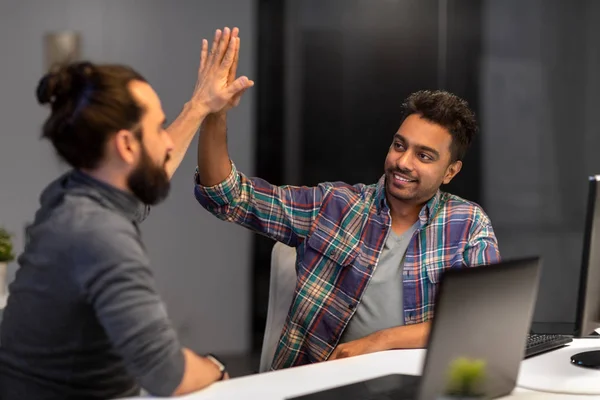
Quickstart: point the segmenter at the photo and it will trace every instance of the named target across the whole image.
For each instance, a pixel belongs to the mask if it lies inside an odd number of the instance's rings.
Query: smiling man
[[[476,118],[465,101],[450,93],[441,91],[422,91],[413,94],[404,102],[401,126],[394,136],[385,161],[385,173],[376,184],[322,183],[315,187],[274,186],[258,178],[249,178],[237,171],[227,152],[225,117],[223,113],[211,115],[205,121],[200,135],[195,193],[198,201],[220,219],[236,223],[297,248],[297,283],[293,300],[271,367],[277,369],[396,348],[418,348],[426,345],[438,282],[443,270],[495,263],[500,259],[497,243],[489,218],[478,205],[439,190],[442,184],[448,184],[461,170],[463,158],[477,130]]]

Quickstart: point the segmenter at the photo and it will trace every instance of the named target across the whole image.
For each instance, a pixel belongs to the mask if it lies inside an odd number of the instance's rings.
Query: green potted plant
[[[486,377],[486,364],[484,360],[472,359],[461,357],[453,361],[449,368],[448,375],[448,385],[443,399],[465,400],[484,399],[483,385]]]
[[[10,233],[4,229],[5,228],[0,227],[0,309],[4,309],[8,295],[7,284],[7,264],[15,259],[13,251],[13,246]]]

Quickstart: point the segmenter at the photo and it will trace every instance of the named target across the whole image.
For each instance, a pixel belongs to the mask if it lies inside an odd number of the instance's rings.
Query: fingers
[[[219,29],[218,28],[215,32],[215,34],[212,45],[211,50],[211,54],[214,58],[215,53],[216,53],[218,46],[220,40],[222,35],[222,31]]]
[[[230,71],[231,68],[234,60],[238,41],[239,41],[239,38],[232,38],[229,43],[226,54],[225,55],[221,64],[220,67],[222,71]]]
[[[239,92],[233,97],[232,102],[233,107],[237,107],[239,104],[244,93],[246,92],[247,88],[245,88]]]
[[[346,358],[351,357],[351,352],[347,347],[341,346],[342,347],[338,346],[334,350],[328,359],[329,361]]]
[[[339,354],[338,348],[335,348],[332,353],[328,359],[329,361],[334,360],[338,357],[338,352]]]
[[[201,56],[199,73],[204,70],[207,61],[208,55],[208,41],[205,39],[203,39],[202,42]]]
[[[238,38],[239,30],[236,26],[231,30],[227,26],[222,31],[218,29],[216,31],[210,52],[204,65],[204,68],[210,68],[214,66],[221,66],[226,55],[231,47],[232,43],[237,46],[238,44],[234,38]],[[230,66],[233,62],[229,62]],[[234,78],[235,74],[231,77]]]
[[[234,56],[233,63],[229,70],[228,84],[234,81],[237,73],[237,69],[239,60],[239,56],[240,44],[241,39],[238,37],[236,37],[236,42],[237,40]]]
[[[207,64],[205,64],[209,67],[215,63],[215,56],[218,47],[219,41],[222,35],[222,33],[220,29],[215,30],[215,34],[212,45],[210,53],[208,57]]]
[[[254,82],[250,80],[246,77],[242,76],[230,84],[227,88],[228,91],[230,96],[233,97],[239,94],[241,97],[241,92],[253,86]]]
[[[232,41],[230,40],[231,36],[231,30],[227,27],[225,27],[219,41],[218,47],[216,51],[214,62],[216,66],[222,64],[223,58],[230,45]]]

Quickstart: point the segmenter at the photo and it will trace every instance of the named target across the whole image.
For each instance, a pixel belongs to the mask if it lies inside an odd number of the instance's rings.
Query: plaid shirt
[[[261,179],[249,178],[238,172],[232,163],[232,171],[224,182],[212,187],[201,186],[196,175],[195,196],[201,205],[220,219],[238,224],[276,240],[297,248],[297,280],[293,300],[275,354],[272,368],[276,369],[323,361],[327,359],[335,347],[356,309],[372,275],[391,227],[391,218],[385,195],[383,176],[375,185],[332,183],[322,183],[315,187],[274,186]],[[455,196],[439,191],[420,211],[418,226],[407,249],[403,271],[404,324],[422,323],[432,319],[436,288],[442,272],[447,269],[498,262],[500,258],[497,242],[489,218],[479,206]]]

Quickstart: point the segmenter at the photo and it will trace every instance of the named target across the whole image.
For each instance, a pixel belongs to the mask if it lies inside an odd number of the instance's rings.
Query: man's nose
[[[396,162],[396,166],[401,170],[405,170],[412,171],[414,168],[414,156],[411,151],[406,151],[400,155],[397,159]]]

